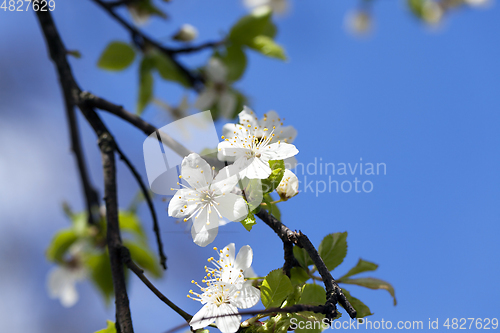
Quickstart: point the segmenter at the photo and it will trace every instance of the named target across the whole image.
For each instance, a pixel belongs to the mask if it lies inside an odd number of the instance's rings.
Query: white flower
[[[466,3],[471,6],[477,6],[477,7],[490,5],[493,2],[490,0],[465,0],[465,4]]]
[[[219,160],[224,161],[235,162],[230,166],[231,174],[238,173],[241,178],[246,177],[250,179],[266,179],[271,173],[271,169],[268,162],[271,160],[282,160],[296,155],[298,151],[295,146],[284,141],[279,140],[275,143],[271,143],[275,136],[276,126],[260,128],[259,126],[254,126],[250,123],[245,122],[244,124],[232,124],[226,129],[233,129],[230,138],[222,137],[226,140],[218,144],[218,156]]]
[[[172,38],[175,40],[184,42],[188,42],[193,40],[197,38],[198,34],[198,33],[197,29],[193,26],[189,24],[185,24],[180,27],[180,28]]]
[[[195,104],[195,107],[201,110],[206,110],[216,103],[221,116],[225,118],[231,118],[233,112],[236,107],[237,101],[235,94],[229,89],[229,84],[227,78],[227,69],[218,58],[211,58],[206,68],[207,83],[204,90],[200,94]]]
[[[54,268],[48,275],[47,286],[50,298],[58,298],[64,307],[70,307],[77,303],[79,297],[76,288],[76,283],[82,280],[86,277],[86,269],[82,266],[71,267],[71,265],[66,266],[59,266]]]
[[[286,168],[283,177],[280,183],[276,189],[282,200],[285,201],[289,199],[298,194],[298,190],[299,182],[297,176],[291,171]]]
[[[244,277],[243,272],[249,268],[252,262],[253,254],[251,247],[247,245],[242,247],[235,259],[235,247],[233,242],[221,250],[219,252],[219,260],[215,261],[213,257],[209,258],[208,261],[214,263],[216,269],[204,267],[207,274],[201,282],[206,283],[207,287],[202,287],[193,281],[201,290],[202,294],[196,293],[190,290],[188,297],[194,300],[200,301],[204,306],[193,317],[190,323],[193,329],[199,329],[207,326],[215,322],[217,326],[222,333],[234,333],[240,328],[241,317],[238,313],[238,308],[245,309],[253,306],[260,300],[260,291],[256,288],[246,283]]]
[[[273,12],[278,13],[283,13],[287,11],[288,5],[287,0],[244,0],[244,4],[249,8],[259,8],[266,7],[270,8]]]
[[[181,174],[180,178],[184,179],[190,187],[181,184],[184,188],[178,190],[169,203],[168,212],[169,215],[177,218],[184,217],[185,222],[192,218],[193,224],[191,231],[194,242],[200,246],[206,246],[214,240],[218,231],[219,219],[225,218],[231,221],[239,221],[247,216],[248,210],[245,200],[242,197],[229,192],[235,187],[239,179],[235,176],[229,177],[227,168],[222,169],[214,179],[212,167],[196,153],[192,153],[183,159],[181,166]]]

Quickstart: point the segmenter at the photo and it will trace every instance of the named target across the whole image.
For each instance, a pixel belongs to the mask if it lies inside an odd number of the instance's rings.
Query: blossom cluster
[[[173,217],[180,218],[186,223],[190,219],[193,223],[191,231],[194,242],[200,246],[205,246],[213,242],[218,232],[218,225],[225,223],[225,219],[231,221],[240,221],[246,218],[250,211],[242,189],[236,188],[253,180],[261,181],[269,178],[272,173],[270,161],[286,161],[288,165],[293,166],[296,162],[294,156],[299,152],[292,143],[298,132],[291,126],[283,126],[283,121],[275,111],[271,111],[259,120],[250,108],[244,106],[244,110],[239,113],[239,124],[226,124],[223,128],[223,141],[218,144],[218,160],[231,163],[216,174],[215,169],[196,153],[192,153],[182,160],[179,188],[169,203],[168,214]],[[291,171],[287,170],[277,189],[278,193],[284,202],[298,193],[298,181]]]

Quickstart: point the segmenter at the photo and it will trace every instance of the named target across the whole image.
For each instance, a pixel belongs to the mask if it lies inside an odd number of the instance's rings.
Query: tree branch
[[[287,227],[273,216],[263,209],[261,209],[256,215],[269,226],[271,227],[284,243],[291,242],[306,250],[317,268],[325,285],[327,302],[326,302],[325,306],[328,310],[325,314],[327,319],[331,321],[335,318],[337,313],[336,306],[337,301],[344,308],[352,319],[356,318],[356,311],[349,302],[327,268],[318,252],[306,236],[301,232],[293,232]]]
[[[153,229],[155,234],[159,253],[160,263],[165,270],[167,269],[166,261],[167,259],[166,255],[164,254],[163,245],[161,238],[159,225],[156,213],[153,204],[152,199],[149,192],[141,178],[141,177],[133,165],[116,143],[115,148],[118,153],[131,172],[139,185],[144,196],[153,219]]]
[[[220,41],[212,42],[208,42],[195,46],[186,47],[175,49],[170,49],[171,54],[176,54],[191,53],[195,52],[200,51],[207,48],[216,48],[216,47],[224,45],[226,43],[225,39]]]
[[[116,320],[116,328],[118,333],[133,333],[132,323],[122,263],[120,254],[121,240],[118,219],[118,207],[116,191],[116,171],[114,155],[114,140],[94,110],[80,100],[81,89],[77,85],[66,57],[67,53],[51,15],[50,11],[37,11],[36,14],[43,32],[51,58],[56,66],[59,78],[66,102],[66,106],[77,105],[96,133],[102,155],[104,174],[107,227],[107,242],[111,265],[113,283],[115,292]]]
[[[129,250],[126,247],[122,246],[122,256],[124,264],[132,271],[136,274],[136,275],[157,297],[171,308],[188,322],[192,319],[192,316],[185,312],[172,302],[155,287],[146,277],[143,270],[132,261]]]

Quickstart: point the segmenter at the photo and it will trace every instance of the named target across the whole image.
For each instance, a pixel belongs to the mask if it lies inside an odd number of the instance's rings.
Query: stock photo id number
[[[15,11],[18,12],[28,11],[31,9],[36,12],[41,11],[54,11],[56,6],[55,1],[53,0],[16,0],[3,0],[0,6],[0,10],[13,12]]]

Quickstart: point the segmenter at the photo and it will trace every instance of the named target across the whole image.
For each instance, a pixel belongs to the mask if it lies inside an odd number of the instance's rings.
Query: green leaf
[[[321,286],[316,284],[307,284],[303,287],[302,291],[302,295],[300,301],[298,302],[302,304],[319,305],[324,305],[326,302],[326,293],[325,289]]]
[[[129,250],[131,255],[132,260],[139,266],[150,273],[155,277],[158,278],[162,276],[162,271],[159,265],[159,262],[155,255],[144,245],[125,240],[123,243]]]
[[[299,267],[293,267],[290,272],[291,278],[290,277],[291,281],[294,285],[301,285],[311,278],[309,276],[307,273],[303,268]]]
[[[266,205],[261,207],[268,211],[271,214],[277,219],[281,221],[281,213],[277,204],[273,203],[274,199],[271,195],[270,193],[265,193],[267,194],[264,194],[262,199],[265,204],[266,202]]]
[[[323,328],[326,328],[326,325],[322,324],[322,320],[324,319],[325,315],[317,313],[306,311],[303,312],[300,312],[293,315],[293,317],[297,319],[296,324],[300,327],[295,330],[296,333],[310,333],[312,332],[317,333],[321,332]]]
[[[270,272],[266,277],[262,283],[261,288],[261,298],[262,302],[266,308],[273,307],[279,307],[289,294],[293,292],[293,288],[289,278],[284,274],[281,269],[277,269]]]
[[[155,6],[154,5],[151,0],[141,0],[143,1],[138,1],[128,4],[128,8],[133,8],[135,11],[135,15],[138,19],[138,20],[143,22],[148,20],[150,16],[156,16],[160,17],[164,19],[168,18],[168,15]]]
[[[367,306],[362,302],[358,299],[352,296],[351,296],[350,292],[342,288],[342,291],[351,305],[353,306],[357,313],[357,318],[362,318],[371,315],[373,315],[370,310],[368,306]]]
[[[146,56],[142,59],[139,71],[139,93],[137,105],[137,114],[140,115],[144,109],[151,101],[153,97],[153,81],[152,68],[154,64],[154,60],[148,56]]]
[[[275,24],[270,20],[269,21],[267,25],[263,31],[262,34],[263,35],[271,38],[274,39],[277,33],[277,28]]]
[[[225,56],[222,56],[221,59],[223,63],[226,67],[228,71],[227,79],[230,81],[235,81],[239,80],[245,71],[247,64],[247,58],[240,44],[232,44],[227,47]]]
[[[109,320],[107,320],[107,326],[106,328],[95,332],[96,333],[116,333],[116,330],[115,323]]]
[[[293,246],[293,252],[294,256],[300,264],[304,269],[305,269],[309,268],[307,267],[314,264],[312,260],[306,250],[297,246]]]
[[[119,211],[119,223],[121,231],[126,231],[132,234],[145,243],[146,239],[146,235],[141,223],[137,215],[128,211]]]
[[[266,56],[283,60],[287,60],[287,58],[284,49],[271,38],[263,35],[260,35],[253,38],[252,41],[247,45],[251,48],[257,51]]]
[[[357,264],[352,268],[343,276],[336,280],[339,282],[339,281],[351,276],[364,272],[371,271],[375,271],[378,267],[378,265],[374,263],[367,261],[364,260],[360,258]]]
[[[335,268],[342,263],[347,253],[347,232],[329,234],[323,239],[318,249],[320,255],[328,269],[331,271]]]
[[[254,37],[261,35],[265,33],[272,33],[272,29],[269,27],[271,20],[272,11],[268,8],[264,9],[255,11],[250,14],[243,17],[232,27],[229,33],[228,39],[232,42],[236,44],[245,44],[247,45],[251,43]]]
[[[270,160],[269,165],[272,171],[269,177],[266,179],[261,180],[262,186],[262,193],[269,193],[275,190],[278,186],[284,174],[285,170],[285,166],[283,160]]]
[[[395,291],[391,284],[383,280],[377,279],[378,278],[366,277],[368,278],[347,279],[342,281],[342,283],[348,284],[352,284],[364,287],[375,290],[382,289],[387,290],[393,298],[393,304],[396,305],[397,301],[395,295]]]
[[[46,256],[49,261],[62,263],[64,255],[65,255],[69,248],[78,238],[74,230],[72,229],[65,229],[56,233],[51,242],[46,252]]]
[[[240,223],[244,226],[247,231],[249,231],[252,229],[253,225],[257,224],[256,221],[256,219],[253,213],[251,212],[249,212],[247,216],[244,220],[240,221]]]
[[[287,297],[285,303],[286,301],[286,306],[291,306],[299,303],[302,293],[302,286],[300,285],[296,285],[293,287],[293,291]],[[292,281],[293,279],[293,274],[292,276]]]
[[[180,71],[177,65],[173,62],[171,58],[164,54],[156,50],[151,52],[151,56],[154,62],[154,65],[158,72],[161,77],[165,80],[173,81],[179,83],[185,87],[189,87],[191,86],[185,74]]]
[[[87,261],[87,265],[89,269],[91,274],[91,278],[93,282],[103,296],[107,305],[110,301],[113,295],[113,285],[111,269],[109,256],[107,251],[101,254],[90,256]]]
[[[108,45],[101,55],[98,61],[97,66],[102,69],[113,71],[119,71],[123,70],[131,65],[135,58],[135,52],[133,48],[128,44],[123,42],[118,41],[114,41],[108,44]]]

